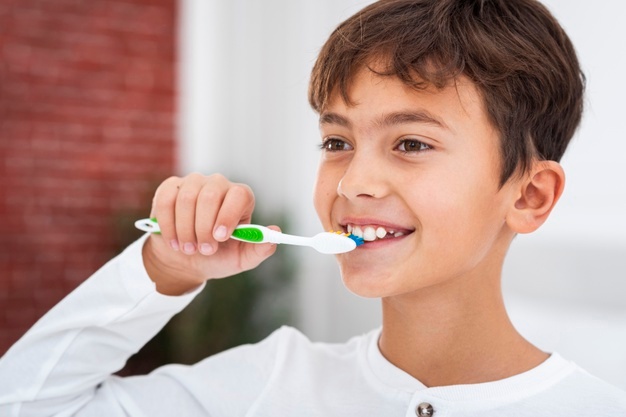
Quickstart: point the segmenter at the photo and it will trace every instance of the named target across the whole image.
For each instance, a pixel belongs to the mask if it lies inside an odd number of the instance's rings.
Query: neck
[[[548,355],[530,344],[516,330],[510,321],[505,310],[498,279],[474,278],[464,278],[420,290],[416,293],[407,294],[383,299],[383,329],[379,343],[382,354],[392,363],[428,386],[439,386],[478,383],[498,380],[524,372],[538,365],[547,359]]]

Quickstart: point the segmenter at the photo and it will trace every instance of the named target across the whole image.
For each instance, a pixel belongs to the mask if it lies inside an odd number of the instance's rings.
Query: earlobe
[[[538,229],[546,220],[562,194],[565,182],[565,174],[560,164],[554,161],[538,161],[533,164],[531,171],[519,182],[518,193],[517,197],[507,216],[507,223],[512,230],[518,233],[529,233]]]

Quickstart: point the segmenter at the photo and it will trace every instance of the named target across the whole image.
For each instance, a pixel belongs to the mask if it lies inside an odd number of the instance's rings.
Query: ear
[[[529,233],[538,229],[546,220],[562,194],[565,182],[565,175],[562,166],[554,161],[536,161],[528,174],[524,176],[522,180],[518,181],[518,193],[516,199],[507,216],[506,222],[512,230],[518,233]]]

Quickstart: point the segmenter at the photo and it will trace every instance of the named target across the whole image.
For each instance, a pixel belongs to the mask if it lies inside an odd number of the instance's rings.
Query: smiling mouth
[[[345,231],[363,239],[364,241],[369,242],[380,240],[387,240],[401,237],[409,234],[413,232],[412,230],[388,227],[377,225],[358,225],[348,224],[343,227]]]

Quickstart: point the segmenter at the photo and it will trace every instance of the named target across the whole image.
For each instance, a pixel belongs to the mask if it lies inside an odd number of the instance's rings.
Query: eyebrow
[[[428,124],[447,129],[449,128],[443,121],[426,111],[421,110],[419,111],[402,111],[385,114],[380,118],[374,121],[374,125],[378,127],[385,127],[402,124],[419,123]],[[320,125],[329,124],[333,124],[348,128],[352,127],[350,120],[343,116],[336,113],[326,112],[322,114],[321,113],[319,123]]]

